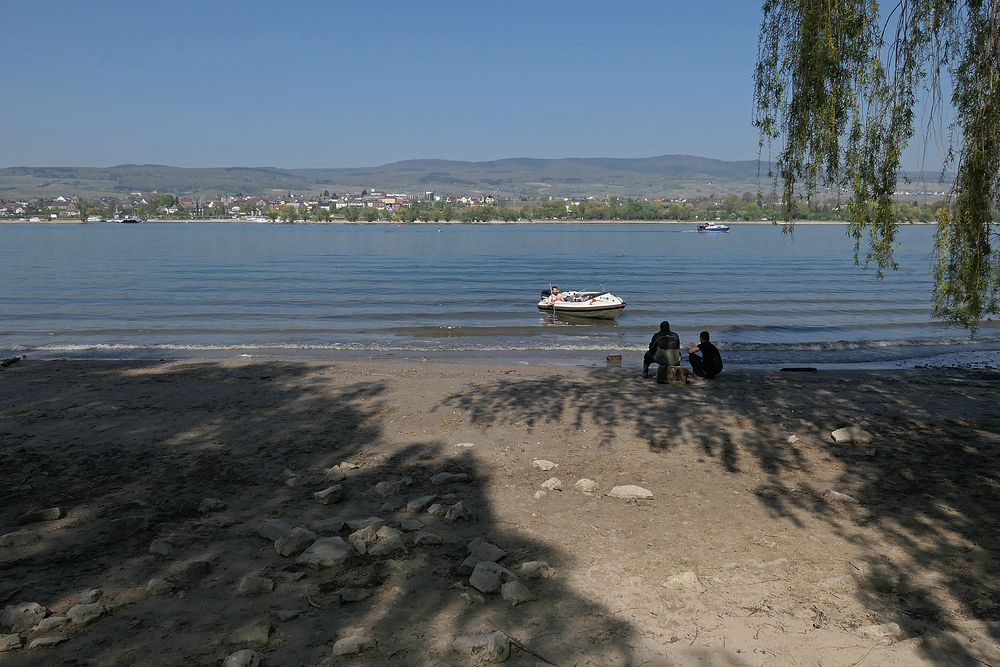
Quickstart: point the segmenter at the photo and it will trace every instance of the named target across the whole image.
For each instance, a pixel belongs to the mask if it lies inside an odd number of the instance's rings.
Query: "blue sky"
[[[668,154],[690,154],[728,160],[757,158],[757,135],[751,124],[752,82],[761,6],[754,0],[559,2],[509,0],[472,2],[225,2],[63,1],[7,2],[0,74],[0,166],[106,166],[125,163],[152,163],[191,167],[220,166],[329,167],[371,166],[404,159],[435,158],[476,161],[513,157],[641,157]]]

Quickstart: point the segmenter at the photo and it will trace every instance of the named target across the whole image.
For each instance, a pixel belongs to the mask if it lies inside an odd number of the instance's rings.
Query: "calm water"
[[[163,357],[357,353],[363,355],[509,357],[534,360],[602,360],[609,351],[638,356],[661,319],[669,319],[685,343],[696,341],[699,329],[710,329],[730,364],[894,363],[930,358],[946,350],[1000,350],[1000,328],[986,325],[974,343],[962,329],[946,328],[930,319],[932,226],[902,227],[897,257],[901,269],[882,280],[854,265],[853,246],[840,225],[801,225],[790,238],[771,225],[735,225],[729,234],[698,234],[692,225],[656,224],[428,225],[107,224],[2,224],[0,350],[42,357]],[[564,289],[605,287],[630,304],[616,321],[597,323],[555,319],[536,310],[539,293],[552,282]]]

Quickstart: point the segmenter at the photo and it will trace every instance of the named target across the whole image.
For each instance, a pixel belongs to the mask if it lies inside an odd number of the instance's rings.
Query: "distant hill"
[[[185,196],[294,194],[358,193],[363,189],[415,193],[431,190],[438,194],[475,194],[494,193],[508,197],[561,196],[680,197],[756,193],[759,186],[769,190],[766,164],[761,167],[762,184],[758,185],[758,163],[753,160],[731,162],[687,155],[666,155],[646,158],[576,158],[554,159],[513,158],[484,162],[471,162],[429,159],[401,161],[370,168],[305,169],[280,169],[268,167],[182,168],[159,165],[122,165],[104,168],[82,167],[17,167],[0,169],[0,199],[35,197],[125,195],[131,192],[158,192]]]

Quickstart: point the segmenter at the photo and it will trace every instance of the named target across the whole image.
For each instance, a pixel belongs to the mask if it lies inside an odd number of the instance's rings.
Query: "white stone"
[[[372,525],[376,531],[385,525],[385,521],[379,517],[369,517],[367,518],[361,518],[351,519],[346,522],[347,526],[353,531],[356,531]]]
[[[376,532],[376,536],[380,539],[384,539],[391,536],[396,535],[401,535],[401,532],[398,530],[389,526],[381,526]]]
[[[376,557],[385,556],[399,551],[406,552],[407,550],[401,535],[397,534],[380,540],[368,548],[369,555]]]
[[[334,645],[332,651],[334,656],[347,655],[353,655],[374,647],[376,644],[376,639],[366,636],[357,635],[338,640]]]
[[[41,538],[32,531],[26,529],[8,533],[0,536],[0,547],[16,547],[25,546],[34,542]]]
[[[464,442],[462,443],[457,443],[456,442],[455,447],[464,448],[471,448],[475,446],[475,444],[470,442]]]
[[[651,491],[641,487],[633,485],[621,485],[613,488],[609,495],[610,497],[622,499],[649,500],[653,499],[653,495]]]
[[[835,443],[842,444],[846,443],[861,444],[869,444],[872,440],[872,435],[866,431],[857,426],[850,426],[833,431],[831,435]]]
[[[28,645],[28,650],[52,647],[61,644],[66,641],[68,641],[68,637],[58,636],[51,636],[49,637],[39,637],[32,640]]]
[[[175,585],[166,579],[158,578],[154,578],[147,582],[146,587],[150,594],[158,596],[161,595],[167,595],[175,589]]]
[[[430,504],[437,496],[435,495],[427,495],[412,500],[407,503],[406,509],[411,512],[420,512]]]
[[[17,632],[30,629],[41,621],[46,615],[48,610],[43,606],[34,602],[6,606],[0,618],[0,625],[10,628],[13,632]]]
[[[541,459],[533,460],[533,466],[538,469],[544,471],[548,471],[559,467],[558,464],[548,460]]]
[[[442,543],[442,538],[434,533],[420,531],[414,534],[413,537],[413,543],[418,546],[425,545],[431,546],[434,545],[438,545]]]
[[[501,585],[501,595],[504,600],[510,602],[512,606],[516,606],[521,603],[537,599],[537,595],[522,584],[516,581],[511,581]]]
[[[80,598],[78,601],[79,604],[90,604],[98,602],[103,592],[101,589],[88,589],[82,593]]]
[[[553,569],[544,561],[530,561],[521,564],[519,571],[520,575],[529,580],[538,578],[547,579],[552,577],[555,573]]]
[[[860,503],[857,499],[852,496],[838,492],[832,489],[828,489],[823,492],[823,497],[828,500],[837,501],[847,503]]]
[[[308,528],[319,535],[327,535],[334,534],[342,530],[345,523],[340,517],[333,517],[325,519],[319,520],[310,523]]]
[[[238,587],[239,594],[247,596],[254,596],[259,595],[273,591],[274,587],[274,582],[270,579],[254,575],[246,575],[241,580]]]
[[[455,473],[441,472],[431,477],[430,480],[433,485],[441,485],[453,482],[463,482],[469,480],[469,475],[466,473]]]
[[[354,532],[349,535],[347,541],[352,544],[358,541],[362,541],[367,545],[371,545],[377,541],[378,537],[377,531],[373,524]]]
[[[316,568],[328,568],[343,564],[350,557],[351,548],[341,537],[325,537],[318,539],[296,559],[296,563]]]
[[[509,570],[501,566],[494,562],[480,562],[476,564],[470,577],[470,584],[479,590],[484,593],[490,593],[498,590],[503,580],[517,580],[516,576]]]
[[[342,481],[346,479],[346,475],[340,467],[341,466],[333,466],[333,467],[325,470],[324,472],[323,483],[334,483]]]
[[[534,497],[535,500],[539,500],[544,497],[547,493],[548,492],[541,490],[539,490],[535,492]]]
[[[585,478],[577,481],[574,487],[577,492],[590,494],[594,494],[598,492],[600,487],[599,487],[598,483],[590,479]]]
[[[296,556],[301,553],[311,544],[315,541],[317,537],[315,533],[304,528],[296,527],[286,534],[278,538],[274,544],[275,551],[280,555],[286,557]]]
[[[39,634],[46,634],[62,627],[69,623],[69,618],[62,616],[52,616],[41,620],[35,628],[35,631]]]
[[[0,635],[0,653],[16,650],[20,649],[23,641],[20,634],[9,634],[7,635]]]
[[[400,526],[402,530],[409,532],[415,531],[419,531],[423,527],[423,523],[419,519],[411,518],[406,519],[402,519],[400,522]]]
[[[799,442],[800,438],[796,435],[792,435],[788,436],[787,441],[788,444],[795,444]]]
[[[563,487],[561,480],[557,478],[553,477],[543,482],[541,486],[545,489],[552,491],[561,491]]]
[[[315,499],[324,505],[335,503],[342,499],[344,495],[344,491],[342,485],[336,484],[313,494]]]
[[[503,633],[498,631],[493,633],[478,635],[458,637],[452,645],[456,652],[489,662],[501,663],[507,660],[510,654],[510,639]]]
[[[103,617],[106,613],[106,608],[100,603],[92,603],[88,604],[79,604],[74,606],[66,613],[71,622],[77,625],[85,626]]]
[[[470,543],[469,548],[471,555],[480,561],[496,562],[506,556],[507,552],[500,548],[484,540],[475,544],[475,547]]]
[[[463,501],[459,501],[450,507],[445,514],[445,519],[449,521],[469,520],[473,517],[472,512],[465,507]]]
[[[221,667],[258,667],[260,663],[260,655],[255,651],[248,649],[244,649],[231,654],[225,658]]]

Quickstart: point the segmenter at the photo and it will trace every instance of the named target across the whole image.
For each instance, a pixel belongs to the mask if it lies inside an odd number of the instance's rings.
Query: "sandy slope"
[[[29,529],[38,540],[0,549],[0,607],[34,601],[62,617],[90,591],[100,618],[7,638],[23,647],[0,654],[1,665],[213,665],[240,648],[254,648],[267,666],[335,664],[442,665],[471,663],[451,648],[455,637],[504,630],[537,655],[514,647],[507,664],[608,665],[1000,665],[1000,588],[997,577],[999,374],[983,371],[912,371],[800,374],[736,372],[679,388],[642,380],[628,369],[371,362],[34,362],[30,359],[0,371],[0,535]],[[279,553],[257,530],[266,518],[306,527],[318,519],[374,517],[403,532],[403,549],[379,556],[354,553],[343,565],[315,570]],[[469,586],[467,543],[479,536],[508,553],[497,560],[516,574],[523,562],[545,560],[556,576],[520,580],[538,599],[517,605]],[[345,471],[343,500],[324,506],[312,494],[333,484],[323,472],[343,461],[360,467]],[[357,656],[331,657],[335,640],[360,633],[378,644]],[[831,430],[858,424],[874,437],[870,444],[832,444]],[[108,543],[113,520],[139,516],[149,524],[136,535]],[[612,488],[626,483],[650,489],[654,500],[639,503],[607,497]],[[59,520],[17,524],[25,512],[56,507],[65,513]],[[426,508],[440,503],[443,512],[460,501],[470,516],[431,515]],[[414,545],[415,525],[435,534],[443,543]],[[274,590],[244,595],[239,586],[267,579]],[[27,649],[42,635],[69,638],[55,647]],[[601,485],[596,495],[573,491],[582,477]],[[550,477],[561,479],[563,490],[535,496]],[[436,497],[419,511],[407,511],[407,502],[428,494]],[[467,473],[469,479],[436,484],[440,472]],[[154,596],[147,583],[165,579],[173,590]],[[155,538],[170,543],[169,555],[149,553]],[[547,473],[532,465],[539,458],[559,464]],[[342,601],[346,586],[364,600]],[[857,500],[829,497],[829,489]]]

